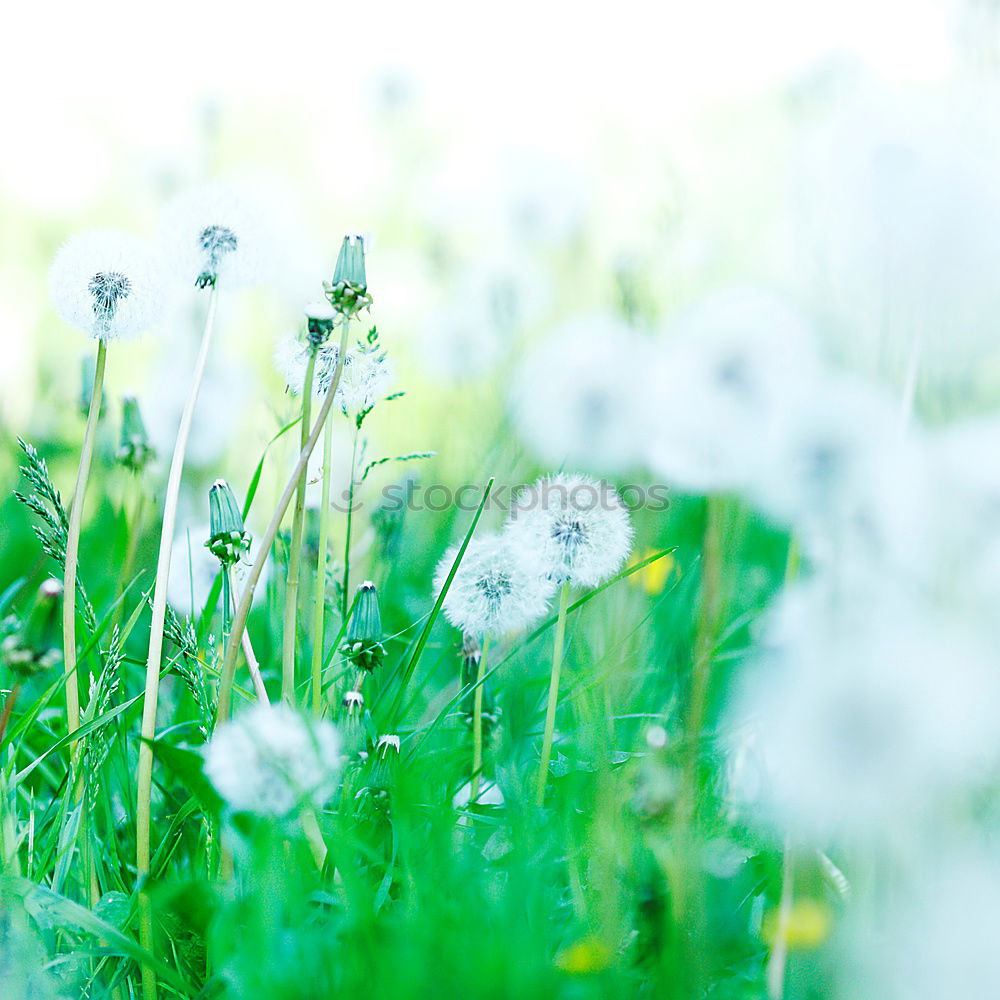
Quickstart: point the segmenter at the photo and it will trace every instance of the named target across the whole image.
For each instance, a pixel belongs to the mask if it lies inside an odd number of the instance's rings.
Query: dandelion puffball
[[[521,491],[515,498],[504,534],[515,551],[523,558],[539,564],[543,573],[555,583],[568,582],[574,586],[594,587],[609,579],[624,563],[630,552],[633,534],[628,513],[618,494],[609,484],[580,475],[560,474],[538,480],[534,485]]]
[[[359,343],[347,351],[335,400],[345,414],[355,414],[371,407],[387,394],[394,376],[384,351],[378,346]],[[309,344],[293,334],[278,342],[275,352],[275,365],[292,393],[298,395],[302,392],[309,355]],[[314,393],[319,397],[327,393],[333,380],[339,354],[339,346],[328,341],[317,349],[313,380]]]
[[[553,593],[553,586],[537,569],[528,565],[513,550],[505,537],[491,536],[470,542],[445,597],[443,608],[445,615],[453,625],[472,635],[499,635],[525,628],[545,614]],[[435,577],[435,591],[440,594],[459,550],[457,546],[447,552],[438,565]]]
[[[268,240],[260,213],[241,193],[222,185],[212,184],[186,191],[173,200],[165,210],[159,233],[159,241],[163,255],[183,281],[205,287],[213,285],[220,279],[227,285],[243,286],[253,284],[258,277]]]
[[[567,461],[590,470],[616,472],[635,466],[642,460],[641,444],[645,437],[640,408],[641,380],[648,364],[649,348],[646,341],[621,321],[609,316],[594,315],[571,320],[531,349],[514,374],[508,405],[520,436],[543,461],[557,466]]]
[[[233,810],[283,817],[303,805],[321,808],[336,791],[341,767],[341,739],[335,727],[327,721],[309,722],[289,706],[258,704],[235,719],[220,726],[204,750],[206,774],[217,791]]]
[[[160,270],[152,253],[138,237],[112,230],[97,230],[80,233],[70,238],[57,253],[49,273],[50,297],[60,316],[69,324],[94,338],[107,341],[134,338],[143,332],[155,321],[163,301],[160,283]]]

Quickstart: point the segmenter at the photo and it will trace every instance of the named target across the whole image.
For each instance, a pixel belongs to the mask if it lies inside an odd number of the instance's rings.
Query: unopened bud
[[[210,515],[210,538],[205,544],[224,566],[230,566],[236,563],[250,547],[250,537],[244,528],[242,514],[231,489],[225,480],[219,479],[212,486],[209,493]]]
[[[141,473],[150,460],[155,456],[155,451],[151,445],[141,414],[137,400],[134,396],[129,395],[122,398],[122,422],[120,444],[117,456],[119,462],[132,472]]]

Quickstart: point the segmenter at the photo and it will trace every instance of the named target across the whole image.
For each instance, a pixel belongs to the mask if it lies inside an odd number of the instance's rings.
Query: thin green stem
[[[282,699],[291,705],[295,700],[295,670],[297,627],[298,593],[307,480],[307,466],[303,466],[299,474],[292,520],[287,570],[284,611],[282,649]],[[310,430],[311,404],[317,351],[311,348],[306,367],[302,390],[302,412],[300,442],[300,451],[307,446]]]
[[[350,552],[355,481],[355,474],[360,427],[356,425],[353,440],[346,520],[344,558],[344,563],[342,583],[341,608],[342,619],[346,621],[347,616],[349,585],[350,563]]]
[[[205,325],[189,392],[181,418],[170,467],[163,507],[163,518],[153,596],[149,646],[146,669],[145,690],[137,769],[136,870],[138,884],[148,874],[150,862],[150,812],[153,758],[152,744],[155,734],[157,706],[167,600],[167,589],[180,488],[188,440],[195,408],[207,361],[214,324],[218,296],[217,287],[213,285],[209,298]],[[148,952],[153,953],[154,943],[152,910],[149,897],[141,890],[138,895],[140,942]],[[157,1000],[157,983],[153,967],[142,964],[143,1000]]]
[[[783,1000],[784,988],[788,949],[788,933],[794,896],[794,878],[793,859],[790,839],[786,837],[783,850],[782,881],[782,888],[774,939],[766,970],[766,977],[769,1000]]]
[[[536,793],[536,802],[539,807],[544,805],[555,724],[559,684],[563,656],[570,587],[568,581],[563,583],[560,592],[558,616],[556,626],[553,654],[544,731]]]
[[[64,572],[63,619],[63,641],[64,669],[66,677],[67,729],[69,733],[75,732],[80,726],[80,703],[76,648],[76,608],[79,547],[85,496],[92,460],[97,426],[99,419],[106,363],[107,343],[101,338],[98,343],[93,386],[68,526]]]
[[[490,637],[486,636],[482,648],[477,669],[476,686],[474,697],[473,732],[473,758],[471,788],[469,800],[470,805],[476,801],[480,788],[483,758],[483,720],[484,680],[486,664],[490,645]]]
[[[127,517],[126,526],[128,533],[128,539],[126,551],[119,580],[117,596],[120,599],[129,582],[136,557],[141,531],[142,519],[145,503],[145,490],[140,476],[130,474],[130,478],[135,484],[135,497],[131,517]],[[125,602],[120,600],[112,621],[112,629],[120,623],[125,607]]]
[[[233,620],[232,639],[223,663],[217,721],[223,721],[229,716],[231,691],[237,656],[237,641],[242,639],[253,598],[254,592],[261,575],[264,563],[277,535],[282,520],[298,484],[299,478],[305,468],[318,440],[334,401],[342,372],[349,325],[345,319],[342,330],[342,337],[338,359],[329,388],[306,444],[279,500],[270,522],[261,540],[260,550],[247,577]]]
[[[332,455],[333,421],[328,416],[324,428],[321,500],[319,514],[318,556],[315,576],[312,663],[312,711],[317,715],[321,714],[322,688],[322,672],[324,653],[326,579],[327,573],[332,473],[331,469]]]

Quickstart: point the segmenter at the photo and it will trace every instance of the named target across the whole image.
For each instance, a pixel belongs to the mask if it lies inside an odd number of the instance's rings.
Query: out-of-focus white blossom
[[[256,206],[241,192],[221,184],[210,184],[184,191],[166,207],[157,238],[164,258],[184,283],[204,286],[219,280],[226,286],[243,286],[252,284],[259,278],[262,265],[271,252],[266,224]]]
[[[736,772],[760,778],[759,815],[811,837],[839,834],[862,836],[914,821],[939,805],[994,760],[1000,745],[995,722],[1000,706],[1000,682],[988,642],[963,616],[948,614],[879,586],[873,579],[865,591],[816,578],[794,586],[784,594],[766,620],[756,662],[745,674],[728,718],[739,735],[731,751],[738,757],[749,752],[757,761],[749,770],[745,758]],[[731,797],[745,801],[749,798],[746,782]]]
[[[651,471],[683,489],[698,492],[739,490],[747,483],[756,465],[777,445],[786,419],[798,396],[809,391],[817,365],[812,333],[800,316],[782,300],[755,288],[734,288],[713,294],[690,308],[677,319],[649,365],[642,371],[641,396],[647,410],[642,435]]]
[[[443,610],[449,621],[464,632],[476,635],[500,635],[522,629],[536,621],[545,614],[553,593],[553,586],[536,567],[527,565],[502,535],[471,540],[445,597]],[[435,591],[440,594],[459,549],[458,545],[449,550],[440,561],[435,576]]]
[[[341,738],[333,725],[325,721],[309,721],[288,706],[258,704],[220,727],[205,748],[205,772],[217,791],[233,810],[284,817],[304,804],[319,809],[331,798],[337,789],[341,767]]]
[[[581,475],[561,474],[540,479],[532,486],[520,491],[514,500],[504,535],[519,558],[539,566],[546,577],[555,583],[568,582],[574,586],[593,587],[603,583],[622,567],[630,552],[633,534],[628,513],[616,491],[609,484]]]
[[[160,267],[153,254],[139,238],[113,230],[95,230],[74,235],[58,251],[49,272],[49,288],[54,307],[65,321],[96,340],[134,339],[156,321],[164,303]]]
[[[509,404],[514,424],[533,452],[546,464],[558,466],[565,462],[597,472],[618,472],[639,464],[648,434],[644,419],[641,383],[649,364],[651,352],[648,342],[620,320],[608,315],[592,315],[577,318],[558,328],[532,348],[516,370],[511,381]]]
[[[354,415],[373,406],[389,392],[394,379],[394,373],[384,350],[377,345],[358,343],[347,351],[336,394],[336,402],[344,413]],[[309,345],[294,334],[280,340],[275,351],[275,365],[293,394],[300,395],[304,384],[309,355]],[[328,341],[317,349],[313,378],[314,396],[323,396],[328,392],[334,376],[339,355],[339,345]]]

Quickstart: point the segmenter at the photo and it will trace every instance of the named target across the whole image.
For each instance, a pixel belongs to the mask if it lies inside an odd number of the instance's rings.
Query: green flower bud
[[[330,338],[338,313],[328,302],[308,303],[304,310],[307,321],[307,336],[310,345],[314,351],[324,344]]]
[[[209,493],[210,517],[210,538],[205,544],[224,566],[230,566],[236,563],[250,548],[250,535],[245,531],[242,515],[231,488],[225,480],[219,479],[212,486]]]
[[[120,445],[117,455],[118,461],[128,469],[136,474],[141,473],[150,460],[155,456],[155,452],[149,440],[136,397],[129,395],[122,398],[122,421]]]
[[[79,411],[84,418],[88,415],[93,395],[93,390],[96,367],[96,357],[89,353],[82,356],[81,373],[81,391],[78,403]],[[106,394],[102,388],[99,417],[104,417],[106,408]]]
[[[23,620],[14,622],[12,629],[0,644],[0,661],[23,680],[56,666],[62,661],[62,653],[58,645],[60,637],[59,622],[59,601],[64,590],[58,580],[48,579],[41,584],[31,607]]]
[[[332,282],[323,284],[327,298],[334,310],[344,318],[351,318],[357,315],[362,309],[370,307],[373,298],[367,293],[364,241],[362,236],[344,236],[336,265]]]
[[[341,653],[360,669],[371,671],[380,665],[386,654],[381,642],[383,632],[376,588],[372,582],[368,581],[358,587],[353,610],[348,626],[344,642],[341,647]]]

